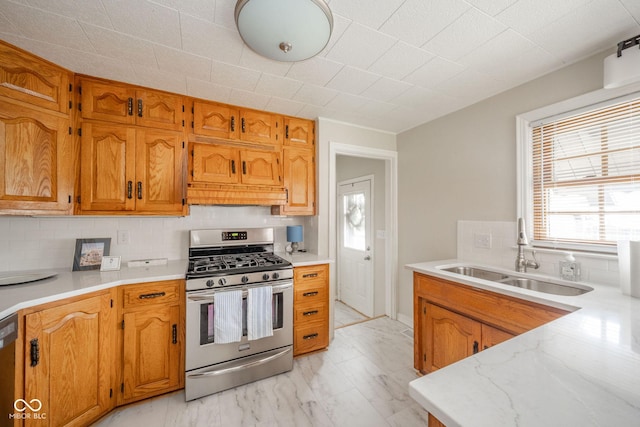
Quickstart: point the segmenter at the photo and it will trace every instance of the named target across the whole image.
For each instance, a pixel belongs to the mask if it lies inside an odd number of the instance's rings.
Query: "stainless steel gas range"
[[[190,400],[260,379],[291,370],[293,365],[293,270],[290,263],[273,253],[274,239],[274,228],[249,228],[245,229],[191,230],[190,235],[189,260],[186,285],[186,370],[185,387],[186,399]]]

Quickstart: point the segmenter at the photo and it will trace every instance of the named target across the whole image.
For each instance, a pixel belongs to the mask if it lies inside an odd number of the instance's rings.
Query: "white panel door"
[[[371,180],[365,180],[342,183],[338,186],[338,255],[339,259],[338,270],[338,296],[341,301],[365,315],[372,318],[374,309],[373,257],[371,241],[373,222],[371,204]]]

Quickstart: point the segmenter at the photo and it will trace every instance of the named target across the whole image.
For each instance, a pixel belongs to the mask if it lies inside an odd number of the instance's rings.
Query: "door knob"
[[[364,257],[364,260],[371,260],[371,256],[368,255]]]

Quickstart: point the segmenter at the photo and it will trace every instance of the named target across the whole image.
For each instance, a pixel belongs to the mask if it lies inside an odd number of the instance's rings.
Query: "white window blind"
[[[626,100],[588,111],[533,125],[531,129],[533,186],[533,230],[535,243],[541,246],[546,245],[569,244],[614,246],[618,240],[631,239],[640,239],[640,94],[634,99]]]

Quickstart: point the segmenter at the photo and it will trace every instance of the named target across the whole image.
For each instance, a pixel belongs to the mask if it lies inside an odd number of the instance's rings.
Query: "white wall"
[[[379,231],[385,232],[385,160],[369,159],[349,156],[339,155],[336,160],[336,179],[337,183],[343,181],[368,175],[373,175],[374,186],[373,191],[373,215],[374,219],[372,240],[373,256],[372,260],[374,269],[373,273],[374,287],[374,316],[385,314],[385,262],[386,256],[384,239],[377,237]]]
[[[399,287],[398,291],[399,315],[412,317],[412,277],[410,272],[401,267],[407,263],[452,258],[457,256],[456,233],[458,220],[496,221],[516,221],[516,138],[515,115],[602,88],[603,59],[609,52],[604,52],[461,110],[398,135],[398,155]]]
[[[75,239],[83,238],[111,237],[111,255],[121,255],[123,261],[152,258],[186,259],[188,255],[188,230],[201,228],[275,227],[276,250],[283,250],[286,243],[286,225],[303,224],[306,233],[308,219],[303,217],[283,217],[270,215],[270,207],[246,206],[191,206],[191,214],[186,217],[85,217],[81,216],[65,217],[0,217],[0,271],[11,271],[44,268],[71,268],[75,249]],[[130,244],[122,245],[117,243],[117,230],[127,230],[130,236]],[[304,248],[307,242],[303,242],[299,247]]]

